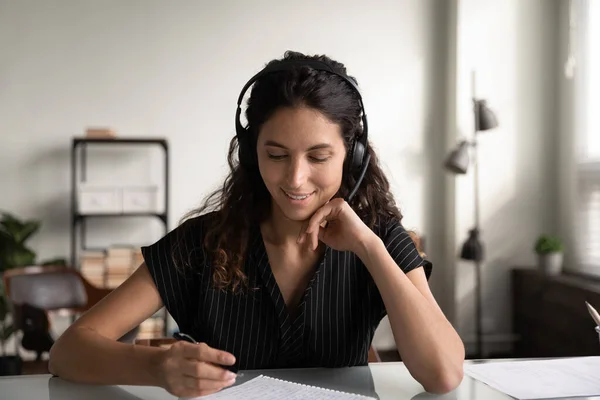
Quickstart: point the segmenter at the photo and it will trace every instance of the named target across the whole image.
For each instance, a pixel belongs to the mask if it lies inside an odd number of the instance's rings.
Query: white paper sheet
[[[545,360],[531,360],[474,364],[465,365],[464,369],[466,374],[504,393],[521,400],[563,397],[588,396],[600,395],[600,357],[582,357],[576,358]]]
[[[213,394],[196,398],[204,400],[228,400],[233,399],[256,400],[301,400],[312,399],[335,400],[375,400],[374,398],[355,394],[344,393],[327,389],[311,386],[304,385],[261,375],[251,380],[236,386],[228,388]]]

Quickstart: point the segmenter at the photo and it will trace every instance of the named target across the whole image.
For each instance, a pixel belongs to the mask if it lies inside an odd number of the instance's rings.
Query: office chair
[[[36,352],[36,361],[40,361],[43,353],[48,352],[54,343],[54,339],[50,332],[50,322],[48,318],[48,311],[63,310],[74,315],[88,310],[113,290],[98,288],[92,285],[75,269],[61,266],[31,266],[5,271],[3,278],[5,285],[7,296],[12,305],[15,328],[23,333],[21,340],[21,344],[24,349]],[[139,329],[136,328],[119,340],[126,342],[132,342]]]

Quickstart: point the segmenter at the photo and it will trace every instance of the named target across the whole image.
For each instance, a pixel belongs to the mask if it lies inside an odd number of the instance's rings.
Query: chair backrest
[[[51,310],[65,308],[77,308],[85,306],[87,302],[87,295],[84,287],[80,279],[74,274],[63,271],[53,270],[53,271],[26,273],[14,275],[8,278],[9,296],[10,300],[16,304],[27,304],[45,310]]]
[[[27,304],[43,310],[51,310],[64,308],[71,309],[83,307],[87,304],[87,295],[82,280],[67,267],[44,267],[32,266],[6,271],[4,277],[7,294],[13,304]]]
[[[69,309],[76,312],[85,311],[110,292],[110,290],[95,288],[84,279],[79,272],[69,267],[57,266],[31,266],[9,270],[4,273],[4,281],[7,294],[12,304],[27,304],[44,310]]]

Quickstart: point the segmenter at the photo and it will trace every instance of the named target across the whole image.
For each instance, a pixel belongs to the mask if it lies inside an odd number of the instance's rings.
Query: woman
[[[441,393],[454,389],[463,378],[464,347],[459,337],[441,311],[429,289],[420,254],[401,224],[401,217],[389,189],[389,185],[368,142],[366,118],[354,79],[347,76],[343,65],[324,56],[312,57],[289,51],[282,60],[274,60],[247,84],[239,98],[236,120],[237,135],[231,142],[229,154],[230,173],[221,190],[214,192],[197,213],[153,245],[142,248],[145,261],[127,281],[73,324],[57,341],[50,354],[50,372],[69,380],[102,384],[159,385],[176,396],[188,397],[213,393],[236,382],[230,366],[243,369],[326,366],[339,367],[365,364],[375,329],[387,313],[399,352],[411,374],[430,392]],[[202,344],[178,342],[167,350],[120,343],[116,340],[165,305],[181,330]],[[239,121],[243,93],[252,86],[246,114],[248,125],[244,128]]]

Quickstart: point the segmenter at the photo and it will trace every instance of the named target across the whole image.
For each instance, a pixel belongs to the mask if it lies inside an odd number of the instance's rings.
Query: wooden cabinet
[[[600,355],[600,344],[598,336],[594,329],[595,324],[588,312],[585,301],[600,309],[600,281],[572,275],[546,276],[533,269],[522,269],[511,270],[511,277],[513,292],[512,302],[513,316],[513,328],[517,337],[515,357],[554,357]]]

